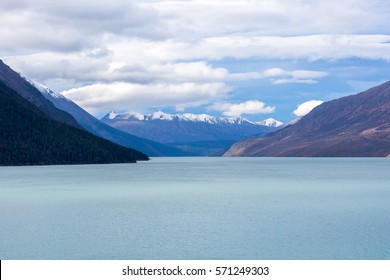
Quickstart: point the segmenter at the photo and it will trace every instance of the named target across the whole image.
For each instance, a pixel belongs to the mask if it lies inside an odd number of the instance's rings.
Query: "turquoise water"
[[[133,164],[67,166],[15,167],[0,167],[0,259],[390,259],[390,159],[336,158],[156,158],[148,162]]]

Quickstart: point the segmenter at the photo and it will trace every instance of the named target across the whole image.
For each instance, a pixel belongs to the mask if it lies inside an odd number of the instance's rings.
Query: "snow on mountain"
[[[113,111],[109,113],[103,118],[111,120],[137,120],[146,122],[151,121],[159,120],[160,121],[170,121],[193,122],[202,122],[212,124],[237,124],[237,125],[246,123],[256,125],[272,127],[278,127],[284,124],[283,123],[274,119],[270,118],[259,122],[252,122],[244,118],[240,117],[229,117],[223,118],[212,116],[205,114],[194,114],[190,113],[180,114],[170,114],[160,111],[147,115],[132,112],[130,113],[118,114]]]
[[[159,111],[157,112],[155,112],[148,116],[147,116],[149,120],[160,120],[171,121],[177,116],[169,114]]]
[[[272,127],[279,127],[283,125],[283,123],[272,118],[267,118],[269,119],[266,119],[262,121],[258,122],[258,124],[267,126]]]
[[[264,134],[273,131],[281,123],[275,120],[262,123],[256,123],[241,117],[228,117],[224,118],[212,116],[205,114],[194,114],[190,113],[180,114],[170,114],[160,111],[145,115],[134,113],[130,113],[118,114],[112,111],[100,120],[111,126],[130,134],[149,139],[162,143],[189,143],[207,141],[228,141],[247,138],[251,136]]]
[[[197,122],[201,122],[214,123],[216,122],[216,118],[212,116],[205,114],[198,114],[186,113],[182,115],[182,116],[189,121]]]
[[[111,112],[107,114],[107,118],[112,119],[114,119],[118,114],[116,112],[112,111]]]
[[[25,80],[37,89],[43,94],[45,95],[49,95],[54,98],[70,100],[61,94],[54,91],[47,86],[43,84],[36,81],[34,81],[24,76],[22,76]]]

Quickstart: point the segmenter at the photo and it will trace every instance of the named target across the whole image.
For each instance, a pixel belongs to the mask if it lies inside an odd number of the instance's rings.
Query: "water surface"
[[[148,162],[133,164],[61,166],[19,167],[0,167],[0,259],[390,259],[390,159],[336,158],[155,158]]]

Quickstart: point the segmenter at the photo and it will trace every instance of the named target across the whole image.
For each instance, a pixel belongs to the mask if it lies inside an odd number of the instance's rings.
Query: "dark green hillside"
[[[141,152],[123,147],[61,122],[54,120],[15,92],[0,81],[0,165],[31,165],[68,164],[125,163],[136,162],[136,160],[148,160],[147,156]]]

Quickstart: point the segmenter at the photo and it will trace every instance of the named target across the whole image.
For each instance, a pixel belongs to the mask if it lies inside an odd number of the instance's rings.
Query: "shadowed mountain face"
[[[390,81],[356,95],[346,97],[324,103],[316,108],[298,122],[263,137],[255,137],[235,143],[223,156],[289,156],[358,157],[387,157],[390,153]]]

